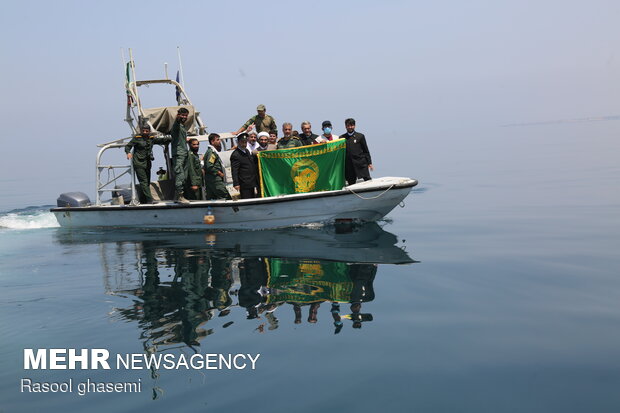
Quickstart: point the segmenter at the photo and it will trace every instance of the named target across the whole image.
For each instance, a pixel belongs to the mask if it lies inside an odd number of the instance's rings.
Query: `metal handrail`
[[[96,158],[96,205],[101,205],[101,194],[106,191],[118,190],[118,188],[104,188],[113,183],[126,174],[129,173],[131,177],[131,204],[134,205],[137,203],[136,194],[134,174],[133,162],[129,161],[129,165],[100,165],[102,155],[105,151],[111,148],[120,148],[125,147],[125,143],[111,143],[102,147],[99,151]],[[104,170],[121,169],[123,168],[127,168],[119,175],[110,180],[103,185],[101,181],[101,172]]]

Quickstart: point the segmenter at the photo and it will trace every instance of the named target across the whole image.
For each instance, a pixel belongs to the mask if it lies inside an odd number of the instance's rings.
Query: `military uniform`
[[[277,134],[277,126],[274,118],[269,115],[265,114],[266,115],[262,118],[258,116],[260,115],[256,115],[250,118],[242,127],[244,130],[251,125],[255,125],[257,133],[263,132],[269,132],[267,133],[276,132]]]
[[[137,190],[140,203],[152,203],[152,196],[150,191],[151,161],[154,159],[152,149],[154,144],[165,144],[171,141],[169,138],[156,138],[151,135],[135,135],[125,147],[125,151],[128,155],[133,148],[132,162],[133,167],[139,183]]]
[[[206,197],[208,199],[232,199],[227,189],[223,178],[218,175],[218,171],[225,174],[225,170],[222,164],[219,156],[212,147],[209,147],[206,152],[203,159],[204,177],[205,181]]]
[[[174,123],[171,131],[172,141],[172,158],[175,177],[175,187],[177,195],[183,194],[184,186],[186,178],[187,172],[188,148],[187,145],[187,131],[184,124],[177,119]]]
[[[186,183],[186,187],[185,194],[187,199],[196,200],[203,200],[202,189],[204,185],[204,181],[202,169],[199,156],[193,152],[189,152],[188,157],[188,163],[187,167],[188,173],[188,177]],[[190,186],[196,186],[200,187],[196,190],[193,190]]]
[[[296,137],[292,136],[288,139],[284,137],[279,140],[277,144],[277,149],[286,149],[298,147],[303,146],[302,142]]]

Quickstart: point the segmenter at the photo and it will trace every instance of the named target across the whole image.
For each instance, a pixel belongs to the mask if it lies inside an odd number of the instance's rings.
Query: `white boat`
[[[317,223],[348,222],[372,222],[382,218],[403,201],[418,182],[414,179],[399,177],[382,177],[348,186],[338,190],[292,194],[250,199],[194,201],[189,204],[182,204],[172,201],[173,183],[171,178],[151,182],[151,191],[157,203],[140,205],[137,201],[133,164],[105,164],[102,159],[111,152],[124,155],[123,149],[131,136],[100,145],[96,163],[96,199],[93,204],[84,193],[64,193],[58,200],[58,207],[51,209],[62,227],[111,227],[176,228],[238,230],[277,228]],[[146,122],[160,135],[165,135],[170,130],[177,111],[181,106],[187,108],[190,113],[187,124],[188,135],[207,142],[206,126],[195,109],[181,84],[167,76],[163,79],[136,81],[134,60],[130,57],[127,67],[126,91],[127,95],[127,120],[133,134],[138,132],[138,122]],[[162,84],[173,86],[177,89],[177,106],[143,108],[138,92],[138,87]],[[221,133],[224,151],[220,154],[230,181],[230,156],[234,135]],[[172,171],[170,158],[166,147],[163,152],[167,171]],[[119,179],[123,177],[130,182],[123,185]],[[111,193],[111,199],[104,200],[106,193]],[[234,191],[229,184],[229,189],[234,199]]]

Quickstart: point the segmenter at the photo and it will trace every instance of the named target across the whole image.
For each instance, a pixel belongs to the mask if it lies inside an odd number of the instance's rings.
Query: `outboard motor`
[[[91,204],[90,200],[88,196],[82,192],[69,192],[67,193],[63,193],[58,197],[57,202],[57,207],[83,207],[88,206]]]

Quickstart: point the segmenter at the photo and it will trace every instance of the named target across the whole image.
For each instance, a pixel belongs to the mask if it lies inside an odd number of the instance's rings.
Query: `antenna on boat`
[[[177,46],[177,51],[179,64],[180,80],[181,86],[185,89],[183,72],[181,59],[180,48],[181,47]]]
[[[126,69],[126,62],[124,53],[124,49],[122,48],[120,49],[121,53],[121,58],[123,70],[124,72]]]
[[[169,63],[165,62],[164,63],[165,79],[167,80],[169,79],[168,74],[168,64]]]
[[[131,48],[128,49],[129,51],[130,65],[133,77],[134,82],[138,81],[137,80],[136,74],[135,71],[135,64],[133,59],[132,50]]]

